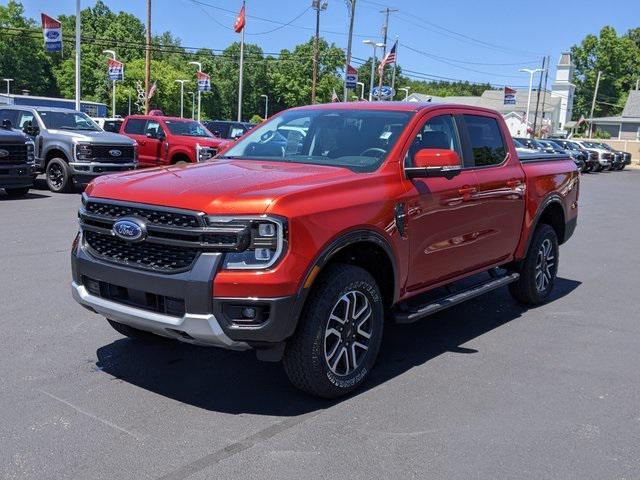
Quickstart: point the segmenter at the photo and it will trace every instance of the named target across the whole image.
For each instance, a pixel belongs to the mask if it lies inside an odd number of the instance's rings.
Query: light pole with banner
[[[180,117],[184,119],[184,83],[188,81],[189,80],[183,79],[179,79],[175,82],[180,83]]]
[[[122,80],[123,78],[122,64],[119,62],[117,62],[116,56],[116,52],[113,50],[103,50],[102,53],[111,55],[112,57],[108,64],[108,75],[112,82],[112,117],[115,118],[116,116],[116,80],[118,79]]]
[[[539,68],[535,69],[528,69],[524,68],[518,70],[521,72],[528,73],[530,77],[528,93],[528,98],[525,119],[525,125],[527,129],[528,134],[528,129],[530,109],[531,96],[532,94],[533,78],[536,73],[545,71]]]
[[[199,86],[199,84],[197,89],[198,93],[198,99],[197,104],[198,102],[197,115],[197,119],[198,123],[200,121],[201,111],[201,90]],[[202,73],[202,64],[199,62],[194,61],[190,61],[189,64],[194,65],[198,68],[198,73]]]
[[[265,99],[265,112],[264,119],[266,120],[268,117],[268,104],[269,100],[268,95],[264,94],[263,93],[260,97]]]

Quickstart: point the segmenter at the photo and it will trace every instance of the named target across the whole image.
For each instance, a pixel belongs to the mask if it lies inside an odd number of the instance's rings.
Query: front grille
[[[0,150],[4,150],[8,152],[8,156],[0,157],[0,163],[6,164],[27,163],[27,145],[23,143],[21,144],[16,144],[10,145],[4,144],[0,144]]]
[[[93,255],[105,260],[131,267],[156,271],[162,273],[174,273],[187,270],[191,267],[200,252],[194,249],[188,249],[166,245],[157,244],[149,242],[135,243],[124,241],[114,236],[85,230],[84,237],[87,245]]]
[[[86,276],[82,276],[82,283],[91,294],[98,297],[150,311],[177,317],[182,317],[186,312],[184,299],[170,297],[140,290],[125,287],[94,279]]]
[[[91,145],[91,155],[93,161],[114,163],[127,162],[131,162],[134,157],[134,146],[107,145]],[[118,156],[113,156],[110,151],[118,150],[122,153]]]
[[[121,217],[130,216],[142,217],[151,224],[178,227],[199,227],[205,224],[199,215],[195,213],[191,214],[151,209],[141,207],[89,201],[86,206],[87,212],[105,217],[109,219],[116,219]]]

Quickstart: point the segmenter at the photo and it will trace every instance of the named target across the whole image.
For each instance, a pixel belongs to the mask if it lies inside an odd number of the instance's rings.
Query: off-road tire
[[[538,305],[544,302],[549,296],[554,288],[558,267],[559,252],[557,235],[552,227],[546,224],[540,224],[535,231],[527,255],[524,260],[520,272],[520,276],[519,280],[509,285],[509,289],[512,296],[518,301],[527,305]],[[543,252],[543,245],[547,246],[549,241],[551,247],[550,252],[553,259],[553,266],[548,268],[549,279],[545,287],[541,290],[537,281],[540,270],[539,266]],[[549,260],[546,260],[542,265],[548,265]],[[543,266],[543,276],[547,271]]]
[[[73,181],[70,167],[62,158],[53,158],[47,163],[45,175],[47,185],[50,190],[57,193],[70,192],[73,187]]]
[[[292,384],[303,391],[322,398],[335,398],[348,394],[362,385],[375,363],[382,339],[384,318],[383,300],[374,278],[365,270],[357,266],[342,264],[337,264],[327,267],[310,294],[300,319],[296,333],[287,343],[283,360],[284,369]],[[368,348],[350,374],[338,375],[332,370],[326,357],[325,337],[332,313],[343,298],[352,294],[367,300],[371,309],[370,316]],[[350,348],[355,349],[352,341]]]

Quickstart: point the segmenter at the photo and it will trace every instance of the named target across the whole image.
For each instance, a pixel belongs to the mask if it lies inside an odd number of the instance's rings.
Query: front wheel
[[[5,191],[8,196],[12,198],[21,197],[23,197],[27,195],[30,189],[30,187],[21,187],[17,188],[5,188]]]
[[[296,332],[287,344],[283,361],[286,375],[297,388],[322,398],[336,398],[347,394],[362,385],[376,360],[383,334],[383,301],[378,287],[373,277],[365,270],[357,266],[338,264],[329,267],[312,291]]]
[[[542,303],[548,298],[554,287],[558,266],[558,258],[559,252],[557,235],[552,227],[546,224],[542,224],[537,227],[521,270],[519,280],[509,285],[512,296],[521,303],[529,305],[537,305]]]
[[[72,177],[69,165],[61,158],[52,158],[47,165],[45,173],[46,175],[46,182],[49,189],[53,192],[61,193],[70,191],[72,186]]]

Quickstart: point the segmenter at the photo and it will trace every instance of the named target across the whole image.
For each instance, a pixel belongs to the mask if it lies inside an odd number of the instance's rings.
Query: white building
[[[556,70],[556,79],[552,86],[552,97],[560,99],[559,123],[557,127],[558,132],[564,130],[566,123],[571,122],[575,90],[575,86],[573,82],[575,66],[572,62],[571,54],[568,52],[563,52],[557,65]]]

